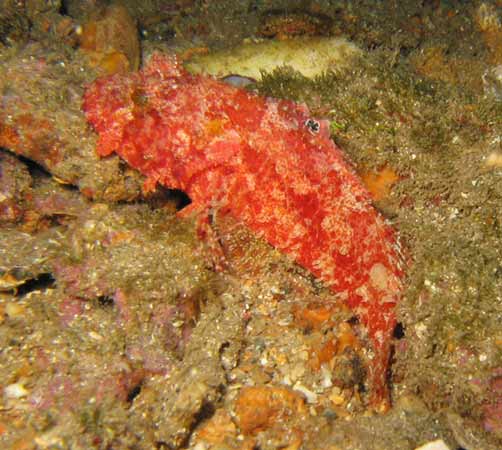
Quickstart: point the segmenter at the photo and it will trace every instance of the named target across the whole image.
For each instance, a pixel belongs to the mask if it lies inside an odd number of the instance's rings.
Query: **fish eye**
[[[316,134],[320,131],[320,123],[317,121],[311,118],[305,122],[305,125],[311,133]]]

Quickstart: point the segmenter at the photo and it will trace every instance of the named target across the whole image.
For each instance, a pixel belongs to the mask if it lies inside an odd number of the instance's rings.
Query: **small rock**
[[[29,392],[23,385],[22,383],[14,383],[9,385],[4,388],[4,394],[5,394],[7,398],[16,399],[22,398],[27,396]]]

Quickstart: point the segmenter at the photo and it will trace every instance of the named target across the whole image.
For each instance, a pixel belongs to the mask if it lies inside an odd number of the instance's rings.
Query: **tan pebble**
[[[485,164],[486,166],[492,168],[497,168],[502,167],[502,153],[496,151],[491,153],[486,157]]]
[[[98,341],[102,341],[104,339],[103,336],[96,332],[92,331],[89,332],[89,337],[94,340]]]
[[[17,318],[23,315],[25,311],[25,306],[15,302],[9,302],[5,307],[5,313],[11,318]]]
[[[303,350],[298,353],[299,360],[300,358],[303,361],[307,361],[309,358],[309,353],[305,350]]]
[[[286,355],[278,350],[277,348],[273,347],[272,347],[269,352],[270,358],[274,360],[276,364],[281,365],[285,365],[288,363],[288,359]]]
[[[257,311],[264,315],[268,315],[269,313],[269,308],[264,304],[260,304],[262,305],[258,305],[256,309]]]
[[[343,405],[345,403],[345,399],[342,394],[342,390],[339,387],[335,386],[331,389],[331,393],[328,397],[329,399],[334,405],[339,406]]]
[[[301,447],[302,443],[302,439],[299,437],[298,437],[294,439],[292,443],[291,443],[286,447],[284,447],[284,450],[297,450]],[[255,446],[254,448],[256,448]]]
[[[305,367],[303,363],[298,363],[293,366],[293,367],[290,373],[290,376],[293,381],[297,380],[303,376],[305,372]]]
[[[456,344],[453,342],[452,341],[448,341],[447,346],[447,350],[449,353],[453,353],[456,349]]]
[[[334,386],[331,391],[332,394],[335,395],[341,395],[342,391],[340,387],[336,386]]]
[[[341,406],[345,401],[344,397],[340,395],[330,395],[329,398],[330,400],[334,405]]]
[[[70,185],[71,183],[71,182],[58,177],[54,175],[51,177],[59,184],[66,185]]]

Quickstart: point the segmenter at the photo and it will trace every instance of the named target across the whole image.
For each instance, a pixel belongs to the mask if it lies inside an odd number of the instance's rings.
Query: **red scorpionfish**
[[[183,212],[207,215],[211,209],[230,215],[323,281],[352,309],[366,329],[371,345],[369,372],[370,403],[374,408],[385,409],[389,403],[387,376],[393,330],[396,324],[395,308],[402,289],[403,268],[395,233],[373,206],[368,192],[346,161],[340,149],[330,139],[328,122],[312,119],[307,107],[290,101],[265,98],[205,76],[188,74],[174,56],[154,54],[143,71],[127,75],[115,75],[98,79],[86,89],[83,108],[88,120],[99,134],[97,151],[102,157],[115,152],[146,176],[145,190],[153,189],[157,183],[187,192],[192,202]]]

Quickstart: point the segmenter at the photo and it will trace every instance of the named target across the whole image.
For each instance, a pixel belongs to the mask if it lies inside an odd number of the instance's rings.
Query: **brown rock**
[[[91,64],[106,74],[121,73],[138,70],[140,62],[140,47],[137,26],[125,6],[112,4],[105,9],[103,14],[92,19],[83,26],[80,36],[80,48],[90,58]]]
[[[16,222],[22,218],[24,210],[25,197],[30,195],[31,187],[31,177],[26,166],[15,157],[5,152],[0,152],[0,223],[8,223]]]

